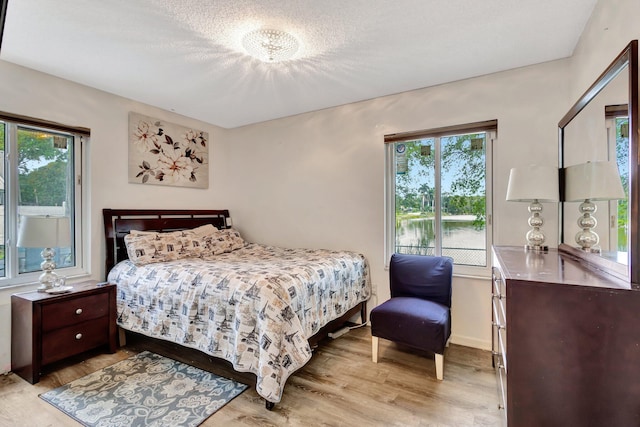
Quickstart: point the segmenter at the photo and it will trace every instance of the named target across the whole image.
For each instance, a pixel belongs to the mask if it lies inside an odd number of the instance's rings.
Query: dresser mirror
[[[618,277],[636,283],[640,283],[640,237],[638,233],[638,207],[640,200],[638,172],[638,42],[634,39],[620,54],[566,114],[559,123],[560,210],[560,233],[559,250],[571,254],[608,271]],[[582,248],[576,240],[576,235],[585,229],[578,225],[578,218],[583,215],[580,211],[581,202],[571,195],[576,194],[575,187],[576,183],[574,171],[590,162],[592,167],[597,162],[612,162],[616,164],[623,189],[617,196],[600,196],[603,200],[593,200],[596,210],[593,215],[598,224],[587,232],[595,232],[599,237],[598,243],[589,249]]]

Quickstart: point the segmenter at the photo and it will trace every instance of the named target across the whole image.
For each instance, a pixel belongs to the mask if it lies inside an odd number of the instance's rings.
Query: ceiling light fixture
[[[243,46],[250,55],[264,62],[271,63],[285,61],[291,59],[298,50],[299,44],[296,38],[289,34],[280,30],[266,29],[259,29],[246,34],[242,41]]]

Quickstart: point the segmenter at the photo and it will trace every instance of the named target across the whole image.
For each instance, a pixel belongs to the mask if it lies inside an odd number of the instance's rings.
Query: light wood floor
[[[251,387],[204,422],[203,426],[467,426],[502,426],[502,412],[497,408],[498,400],[497,382],[491,364],[490,352],[452,345],[445,352],[444,381],[436,381],[433,355],[422,354],[381,339],[378,365],[371,361],[370,329],[366,327],[353,330],[338,339],[323,341],[308,364],[289,379],[281,402],[271,412],[265,409],[264,402]],[[112,354],[96,354],[72,365],[60,366],[54,371],[42,377],[39,383],[32,385],[12,373],[0,377],[0,426],[78,426],[78,423],[39,398],[39,394],[126,358],[140,350],[134,342]],[[221,375],[234,376],[223,361],[216,364],[210,370]]]

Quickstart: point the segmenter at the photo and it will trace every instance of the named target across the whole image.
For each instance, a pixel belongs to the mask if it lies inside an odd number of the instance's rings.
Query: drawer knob
[[[78,333],[77,335],[76,333],[75,339],[78,340],[82,339],[82,335],[83,337],[82,333]]]
[[[76,309],[75,313],[78,315],[82,314],[83,311],[82,308],[77,308],[79,309]]]
[[[505,408],[506,407],[502,404],[499,404],[497,405],[499,410],[504,410]]]

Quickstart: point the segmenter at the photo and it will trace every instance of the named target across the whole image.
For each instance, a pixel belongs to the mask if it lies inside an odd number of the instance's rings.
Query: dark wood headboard
[[[106,265],[105,276],[116,263],[129,258],[123,238],[132,230],[149,231],[172,231],[195,228],[202,225],[211,224],[220,229],[229,228],[229,210],[165,210],[143,209],[103,209],[103,215],[106,245]]]

